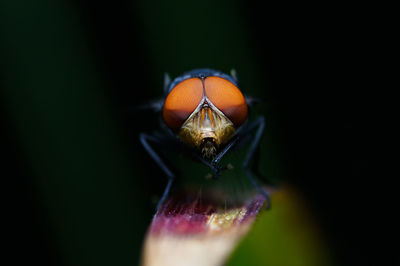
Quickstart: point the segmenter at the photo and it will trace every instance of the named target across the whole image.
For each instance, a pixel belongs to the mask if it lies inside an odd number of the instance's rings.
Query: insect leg
[[[220,175],[221,170],[227,169],[225,168],[227,167],[222,167],[219,165],[218,164],[219,162],[226,153],[236,144],[237,140],[237,138],[236,138],[233,140],[226,146],[224,148],[211,162],[209,162],[197,154],[198,153],[193,152],[192,155],[193,156],[205,165],[209,167],[215,174],[216,175],[212,175],[212,178],[215,179]]]
[[[257,141],[257,135],[256,137],[253,141],[251,149],[252,151],[250,157],[254,154],[254,152],[258,146],[259,140],[260,140],[265,126],[265,122],[264,117],[260,117],[250,125],[242,135],[244,135],[248,134],[252,131],[258,126],[258,127],[262,126],[261,132],[259,136]],[[217,165],[224,155],[238,142],[239,138],[237,137],[227,144],[224,148],[212,161],[212,165]],[[246,158],[246,160],[250,160],[249,155],[249,153]]]
[[[243,168],[246,174],[250,181],[257,190],[266,198],[267,202],[267,209],[269,209],[271,204],[270,203],[270,197],[268,193],[262,188],[254,177],[249,167],[250,162],[258,146],[264,130],[265,126],[265,121],[264,117],[260,117],[252,123],[244,134],[249,134],[254,130],[256,130],[255,135],[252,142],[251,143],[243,164]]]
[[[161,198],[157,205],[157,211],[166,199],[169,193],[172,183],[175,178],[175,176],[171,171],[166,165],[161,158],[150,145],[149,143],[152,142],[156,144],[160,144],[160,143],[159,139],[153,136],[143,133],[141,133],[139,137],[142,144],[145,149],[152,158],[158,165],[168,177],[168,182]]]
[[[222,170],[226,169],[226,165],[225,167],[221,167],[219,164],[219,162],[226,153],[237,143],[238,139],[239,138],[235,138],[230,142],[229,142],[219,154],[211,161],[210,166],[214,171],[216,175],[217,176],[213,176],[213,178],[217,178],[220,174],[221,170]]]
[[[164,86],[163,91],[164,89],[164,95],[167,96],[169,92],[168,91],[169,86],[171,82],[171,79],[168,73],[165,73],[164,76]]]
[[[229,142],[219,154],[212,160],[212,164],[215,165],[219,163],[219,162],[226,153],[235,145],[238,140],[238,138],[234,138],[231,142]]]

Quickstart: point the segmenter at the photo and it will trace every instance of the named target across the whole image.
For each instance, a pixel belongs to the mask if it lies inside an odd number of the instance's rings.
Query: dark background
[[[145,159],[136,137],[140,131],[148,131],[158,125],[151,114],[139,114],[129,108],[161,95],[162,71],[169,71],[174,76],[195,67],[215,67],[227,72],[232,66],[238,69],[239,78],[247,85],[263,86],[254,91],[265,99],[268,106],[266,115],[271,123],[272,137],[286,173],[281,176],[300,189],[326,232],[338,265],[374,265],[373,260],[379,245],[378,233],[373,229],[379,219],[374,212],[379,208],[374,193],[377,183],[372,172],[373,160],[374,116],[371,108],[374,104],[372,97],[377,91],[370,75],[365,71],[370,63],[368,33],[373,24],[373,16],[365,16],[362,6],[304,5],[284,6],[268,3],[262,6],[252,2],[224,2],[215,6],[207,2],[191,4],[133,3],[129,1],[104,2],[92,1],[63,1],[60,5],[44,1],[39,6],[22,1],[16,4],[6,0],[6,8],[1,36],[5,40],[1,48],[2,62],[1,77],[7,92],[1,100],[4,156],[3,179],[7,181],[5,202],[10,211],[4,218],[11,226],[5,228],[11,236],[8,246],[17,254],[12,256],[16,266],[27,260],[45,265],[76,265],[77,260],[86,266],[99,253],[97,265],[120,265],[137,261],[139,251],[130,256],[129,249],[140,250],[140,240],[152,214],[151,198],[155,191],[161,191],[164,183],[154,182],[152,178],[129,181],[129,172],[140,173],[145,176],[162,176],[149,159]],[[56,171],[45,163],[38,167],[35,158],[51,158],[52,153],[75,143],[85,146],[94,130],[82,133],[85,137],[80,138],[79,127],[85,130],[86,120],[73,120],[74,127],[66,136],[74,135],[65,146],[52,146],[53,141],[36,154],[41,145],[26,137],[36,126],[40,129],[31,134],[41,134],[42,130],[48,132],[43,139],[52,138],[52,127],[39,126],[41,113],[33,103],[14,99],[41,97],[50,91],[40,89],[41,79],[36,83],[38,94],[31,88],[28,81],[36,81],[35,64],[39,68],[54,57],[62,60],[76,60],[69,64],[72,68],[58,69],[70,73],[73,78],[80,77],[73,95],[54,96],[60,101],[69,103],[89,98],[92,94],[79,92],[87,86],[101,90],[99,109],[106,108],[108,117],[94,124],[100,130],[116,123],[118,130],[103,134],[119,136],[117,152],[111,147],[114,141],[109,141],[106,149],[92,150],[103,140],[101,136],[90,144],[83,156],[112,152],[125,154],[121,160],[113,155],[103,155],[102,161],[112,160],[112,164],[93,173],[86,164],[79,165],[69,174],[92,175],[91,181],[100,176],[97,192],[83,190],[93,188],[93,184],[84,183],[81,191],[73,186],[77,194],[76,202],[69,203],[70,198],[53,195],[68,183],[49,182],[48,176]],[[183,38],[175,38],[181,33],[172,27],[157,40],[148,30],[180,16],[183,9],[189,14],[182,16],[182,23],[201,40],[209,38],[208,47],[199,47],[195,37],[182,45]],[[46,53],[54,40],[55,45],[76,46],[78,51],[77,60],[49,53],[47,57],[35,56],[35,52]],[[54,28],[48,31],[36,27],[46,25],[59,15],[51,9],[62,10],[64,4],[68,14],[59,20],[72,20],[76,28],[65,30],[67,35],[57,34],[59,27],[68,25],[56,20]],[[101,198],[107,186],[114,192],[126,185],[133,189],[125,191],[109,205],[105,202],[98,208],[96,199],[84,202],[85,195]],[[192,14],[210,9],[211,15],[221,16],[222,25],[218,30],[222,34],[216,35],[206,16],[199,22],[189,21],[202,16]],[[85,217],[86,211],[93,212],[93,217],[71,222],[76,225],[60,235],[53,232],[64,229],[68,216],[58,214],[75,211]],[[246,54],[252,56],[250,68],[233,65],[247,60],[231,41],[243,42],[243,36],[246,40]],[[116,174],[118,180],[110,185],[107,176],[113,175],[116,167],[127,167],[132,160],[137,168]],[[236,18],[241,20],[242,29],[225,28],[225,15],[235,25]],[[225,63],[217,56],[221,46],[230,51]],[[30,14],[35,14],[32,18],[39,22],[30,29],[29,22],[23,21]],[[186,56],[178,55],[182,47],[192,45],[197,49],[187,51]],[[126,216],[126,225],[120,225],[108,216],[114,214],[116,219]],[[87,104],[83,100],[77,106],[77,118]],[[67,209],[61,210],[49,203],[53,199]],[[25,53],[30,39],[22,37],[30,34],[32,39],[32,49]],[[72,41],[67,38],[77,30],[80,37]],[[26,55],[32,55],[32,63],[21,62]],[[82,241],[82,247],[71,248],[73,241]],[[137,223],[137,227],[125,233],[129,223]],[[76,67],[82,59],[81,52],[87,65]],[[64,132],[62,116],[59,130],[53,133]],[[95,234],[102,231],[116,232],[99,236]],[[119,210],[114,207],[123,202],[127,205]],[[57,73],[50,73],[49,79],[57,79]],[[87,107],[88,116],[96,112]],[[86,245],[93,245],[93,250],[85,250]],[[77,232],[88,237],[73,236]],[[99,221],[98,229],[91,227]],[[61,245],[59,239],[68,239]],[[57,166],[57,161],[47,163]],[[230,40],[218,40],[227,36]],[[59,54],[64,49],[54,50]],[[20,71],[21,65],[27,67]]]

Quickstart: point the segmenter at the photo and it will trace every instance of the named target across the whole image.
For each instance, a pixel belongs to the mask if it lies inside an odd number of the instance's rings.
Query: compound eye
[[[202,81],[198,78],[191,78],[183,81],[178,84],[171,90],[166,99],[164,104],[163,111],[163,117],[164,121],[169,128],[175,131],[179,129],[199,104],[202,99],[203,95],[203,88]]]
[[[205,92],[207,97],[220,111],[224,113],[227,118],[229,118],[236,127],[240,126],[247,118],[248,110],[247,104],[245,99],[243,95],[239,89],[235,85],[229,81],[225,79],[218,77],[211,76],[206,78],[204,82],[205,86]]]

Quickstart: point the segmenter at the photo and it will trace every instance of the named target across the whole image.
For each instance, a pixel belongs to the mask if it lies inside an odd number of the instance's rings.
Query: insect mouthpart
[[[217,146],[214,139],[212,138],[207,137],[207,138],[202,139],[200,146],[201,153],[204,158],[209,159],[213,159],[216,155],[217,150]]]

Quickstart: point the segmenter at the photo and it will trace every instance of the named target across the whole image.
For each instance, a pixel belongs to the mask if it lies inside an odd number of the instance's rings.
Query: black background
[[[340,265],[376,265],[373,260],[379,245],[377,227],[379,217],[376,213],[380,201],[374,196],[379,181],[372,170],[375,163],[373,159],[376,119],[370,106],[374,105],[373,95],[378,91],[369,72],[370,57],[366,56],[369,49],[366,43],[371,23],[358,8],[344,5],[340,7],[322,6],[316,12],[313,5],[280,7],[269,4],[263,7],[247,1],[242,7],[256,56],[258,67],[270,89],[266,94],[278,127],[278,145],[281,149],[292,182],[304,192],[333,243],[334,252]],[[139,38],[141,29],[136,26],[136,21],[129,10],[130,2],[106,3],[87,1],[76,3],[86,30],[91,39],[91,46],[103,74],[113,87],[111,94],[117,107],[138,103],[150,95],[145,91],[131,91],[130,86],[156,86],[150,72],[151,64],[140,50],[146,50],[146,44]],[[4,135],[2,142],[8,160],[2,171],[12,173],[12,194],[9,199],[12,203],[12,213],[5,218],[11,221],[10,231],[14,235],[9,245],[28,260],[43,265],[64,265],[50,239],[50,229],[45,220],[32,184],[32,180],[18,141],[14,136],[12,123],[5,117],[2,122]],[[126,118],[123,122],[128,134],[139,131]],[[277,41],[272,44],[266,41],[265,34],[275,37]],[[103,13],[108,13],[108,20],[103,19]],[[127,34],[134,31],[138,34]]]

